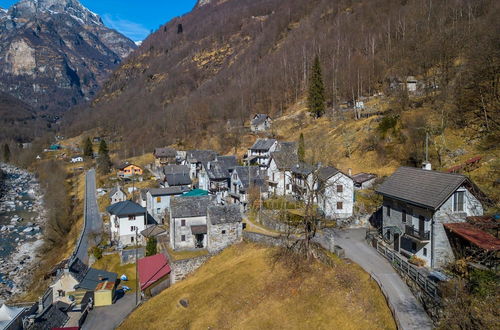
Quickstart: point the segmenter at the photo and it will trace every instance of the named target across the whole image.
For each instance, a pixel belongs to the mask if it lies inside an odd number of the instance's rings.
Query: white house
[[[132,201],[127,200],[125,201],[116,203],[108,207],[107,210],[110,215],[110,220],[111,240],[117,244],[124,245],[144,244],[144,240],[140,233],[142,231],[147,227],[147,213],[145,208]]]
[[[292,195],[292,177],[291,170],[294,165],[298,163],[298,157],[296,152],[286,152],[280,151],[271,153],[270,160],[267,170],[268,183],[269,187],[269,194],[281,196]]]
[[[400,167],[396,172],[386,179],[377,191],[383,198],[383,218],[382,233],[385,240],[391,244],[394,250],[406,256],[416,256],[424,260],[427,266],[433,268],[439,268],[454,260],[453,252],[443,224],[465,222],[466,216],[478,216],[483,215],[483,209],[481,201],[484,197],[483,193],[465,176],[458,174],[445,173],[429,170],[405,167]]]
[[[209,205],[212,203],[210,196],[187,197],[180,196],[171,198],[170,213],[170,244],[173,250],[186,250],[203,249],[207,248],[207,213]]]
[[[116,203],[125,201],[127,198],[127,196],[125,192],[123,191],[119,185],[118,185],[112,189],[111,190],[109,194],[110,202],[111,205]]]
[[[79,163],[84,161],[83,158],[84,157],[79,156],[78,157],[74,157],[69,161],[72,163]]]
[[[177,196],[181,195],[190,190],[188,187],[182,186],[173,186],[175,187],[159,188],[153,188],[148,190],[146,194],[146,204],[148,213],[159,223],[163,223],[165,215],[166,215],[170,207],[170,203],[172,196]]]
[[[241,241],[242,239],[242,216],[238,205],[217,205],[215,206],[210,206],[208,209],[207,229],[208,235],[208,251],[214,253],[222,250],[228,246]]]
[[[267,130],[271,127],[272,121],[272,119],[266,114],[255,114],[251,121],[251,131],[254,132],[262,132]]]
[[[242,210],[245,210],[249,201],[249,192],[250,188],[258,189],[263,199],[268,197],[268,186],[266,180],[266,172],[255,166],[237,166],[232,173],[231,180],[230,197],[232,202],[241,206]]]
[[[252,165],[258,165],[262,169],[266,169],[269,163],[271,153],[275,151],[278,145],[278,141],[274,139],[257,139],[253,146],[248,149],[246,157],[246,162]]]
[[[344,219],[353,216],[354,198],[354,183],[352,178],[333,167],[328,166],[326,167],[322,167],[318,170],[316,175],[318,176],[316,189],[319,189],[318,194],[318,206],[323,212],[326,218],[331,219]]]

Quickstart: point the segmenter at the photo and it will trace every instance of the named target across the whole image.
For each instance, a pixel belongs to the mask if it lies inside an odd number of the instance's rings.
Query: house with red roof
[[[150,297],[154,296],[170,286],[170,278],[171,268],[168,260],[164,254],[157,254],[155,255],[146,257],[138,260],[138,271],[140,288],[144,295]]]

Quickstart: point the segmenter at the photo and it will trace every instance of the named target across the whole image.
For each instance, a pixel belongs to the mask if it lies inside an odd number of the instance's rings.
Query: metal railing
[[[405,225],[405,234],[409,235],[423,241],[429,241],[430,239],[430,231],[416,230],[413,226],[409,225]]]

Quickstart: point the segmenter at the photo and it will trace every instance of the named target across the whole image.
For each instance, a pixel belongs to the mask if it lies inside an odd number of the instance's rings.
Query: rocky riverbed
[[[5,174],[0,193],[0,304],[14,295],[24,292],[30,283],[33,266],[39,258],[39,252],[43,242],[43,235],[42,230],[45,223],[45,214],[43,206],[43,196],[38,182],[33,174],[10,165],[0,164],[0,168]]]

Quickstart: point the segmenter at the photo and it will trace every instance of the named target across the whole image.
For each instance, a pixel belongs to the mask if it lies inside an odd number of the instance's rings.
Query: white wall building
[[[144,239],[139,233],[147,227],[147,213],[145,208],[134,202],[128,200],[126,201],[116,203],[108,207],[107,210],[110,215],[110,220],[111,240],[117,244],[120,244],[125,246],[136,244],[136,239],[138,244],[145,244]]]

